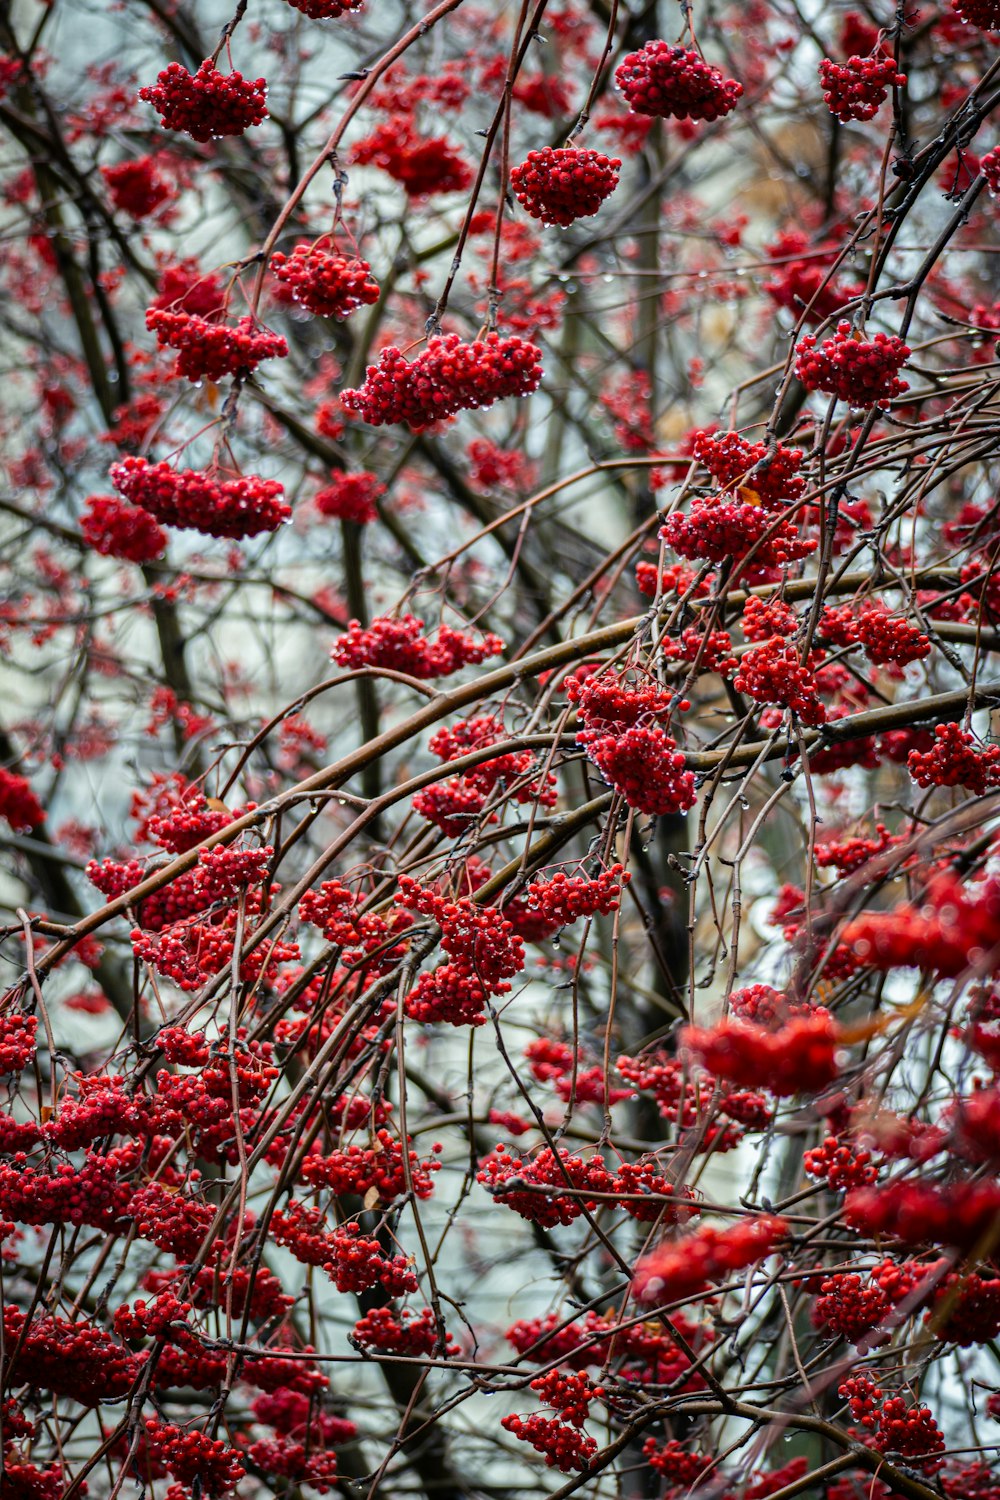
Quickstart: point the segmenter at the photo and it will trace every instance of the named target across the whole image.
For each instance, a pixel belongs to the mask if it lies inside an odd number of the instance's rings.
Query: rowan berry
[[[617,69],[615,77],[616,84],[634,112],[644,115],[713,121],[733,111],[743,91],[742,83],[724,77],[720,70],[704,62],[697,52],[656,39],[649,42],[639,51],[627,55]]]
[[[546,147],[529,153],[525,161],[511,171],[510,182],[514,195],[532,217],[544,223],[566,227],[577,219],[594,215],[618,185],[621,162],[591,150]]]
[[[877,332],[872,339],[866,339],[845,320],[838,324],[834,335],[817,348],[815,335],[807,335],[795,345],[795,374],[808,391],[820,390],[834,396],[855,408],[878,407],[887,409],[892,399],[909,389],[908,383],[899,379],[898,373],[912,352],[900,338]]]
[[[262,78],[252,81],[244,79],[238,71],[225,75],[218,71],[210,59],[205,59],[193,75],[181,63],[173,62],[158,75],[156,82],[139,90],[139,98],[152,104],[159,115],[164,128],[181,131],[202,143],[224,136],[240,136],[249,128],[260,124],[266,117],[266,81]]]
[[[893,58],[880,53],[866,57],[850,56],[845,64],[839,64],[827,58],[822,59],[819,66],[820,81],[824,91],[824,99],[829,109],[842,123],[871,120],[885,101],[889,88],[898,89],[904,87],[907,81],[906,74],[898,72]]]

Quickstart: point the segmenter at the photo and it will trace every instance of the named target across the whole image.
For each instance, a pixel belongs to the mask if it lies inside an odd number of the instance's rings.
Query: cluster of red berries
[[[327,1155],[311,1154],[304,1161],[301,1174],[303,1181],[315,1187],[326,1187],[338,1197],[355,1194],[362,1198],[374,1188],[383,1204],[389,1204],[407,1191],[407,1174],[415,1196],[422,1199],[430,1197],[433,1191],[433,1174],[440,1170],[440,1162],[434,1157],[423,1160],[407,1146],[407,1160],[404,1165],[403,1145],[384,1127],[377,1132],[374,1146],[347,1145]]]
[[[337,19],[346,14],[359,11],[363,6],[365,0],[288,0],[289,4],[312,20]]]
[[[672,1438],[661,1446],[655,1437],[650,1437],[643,1445],[643,1455],[650,1467],[668,1481],[672,1488],[690,1489],[706,1469],[711,1466],[712,1460],[701,1455],[688,1452],[681,1441]]]
[[[173,62],[158,75],[156,84],[139,89],[139,98],[154,105],[164,128],[185,132],[196,141],[204,143],[216,138],[241,135],[249,128],[260,124],[266,117],[266,81],[262,78],[252,81],[244,79],[238,71],[225,75],[218,71],[210,59],[205,59],[193,75],[181,63]]]
[[[220,1496],[234,1490],[246,1472],[237,1451],[228,1447],[221,1441],[194,1430],[183,1429],[176,1425],[149,1419],[145,1425],[145,1441],[150,1458],[162,1464],[170,1474],[182,1482],[191,1483],[197,1480],[204,1493],[210,1496]]]
[[[514,195],[530,215],[544,223],[566,227],[577,219],[594,215],[617,187],[621,161],[591,150],[546,147],[532,152],[511,172],[510,182]]]
[[[363,387],[341,392],[342,406],[373,426],[405,421],[413,431],[420,431],[463,410],[489,407],[502,398],[527,396],[538,389],[542,374],[540,350],[533,343],[514,334],[505,338],[491,332],[483,339],[465,343],[455,334],[434,336],[411,362],[393,345],[383,350],[376,365],[368,366]]]
[[[886,1399],[882,1406],[876,1438],[877,1445],[885,1452],[902,1456],[909,1466],[931,1472],[940,1468],[940,1461],[936,1456],[946,1449],[944,1436],[938,1427],[929,1408],[916,1404],[908,1407],[904,1397],[894,1396]]]
[[[890,912],[866,912],[846,924],[840,934],[842,944],[848,946],[862,963],[877,969],[920,966],[943,977],[955,977],[991,954],[1000,940],[1000,881],[992,877],[967,889],[954,873],[941,873],[929,882],[924,902],[918,907],[905,902]]]
[[[903,88],[907,81],[907,75],[897,71],[894,59],[880,52],[867,57],[852,56],[842,65],[824,57],[819,66],[819,74],[825,102],[832,113],[843,123],[871,120],[884,102],[889,88]]]
[[[0,1016],[0,1076],[6,1076],[21,1072],[31,1061],[35,1054],[38,1018],[18,1012],[9,1012]]]
[[[150,514],[141,507],[130,505],[116,496],[93,495],[87,499],[87,511],[81,516],[80,527],[84,540],[100,554],[139,564],[150,562],[162,556],[167,546],[167,534]]]
[[[331,657],[339,665],[353,670],[369,666],[393,670],[421,680],[448,675],[469,664],[475,665],[504,651],[504,643],[496,635],[489,633],[477,640],[446,625],[441,625],[433,642],[422,634],[424,621],[408,613],[400,618],[381,617],[364,627],[358,620],[351,620],[346,634],[338,638],[331,649]]]
[[[546,1465],[567,1473],[586,1469],[599,1450],[595,1439],[583,1433],[576,1427],[535,1412],[526,1418],[516,1413],[502,1418],[500,1425],[519,1440],[528,1443],[538,1452],[544,1455]]]
[[[514,751],[484,761],[464,774],[431,786],[414,798],[413,809],[440,828],[449,837],[458,837],[467,830],[470,820],[479,815],[491,793],[500,785],[504,786],[518,803],[534,802],[543,807],[553,807],[557,799],[557,779],[550,771],[539,777],[531,775],[536,763],[532,751]],[[429,749],[446,763],[472,750],[491,746],[503,737],[503,726],[498,718],[478,716],[441,728],[430,740]]]
[[[1000,31],[1000,0],[952,0],[953,8],[962,19],[972,25],[987,31]]]
[[[982,746],[970,731],[965,730],[957,723],[952,722],[935,726],[933,747],[925,752],[913,749],[906,758],[910,777],[920,786],[961,786],[979,796],[1000,781],[1000,745]]]
[[[15,832],[27,833],[45,821],[45,811],[26,778],[5,768],[0,768],[0,815]]]
[[[803,456],[802,450],[789,448],[779,442],[769,445],[763,442],[751,443],[734,431],[720,433],[708,430],[696,430],[692,437],[691,452],[726,489],[751,490],[764,506],[777,506],[799,498],[806,484],[798,472]]]
[[[8,1384],[14,1386],[29,1385],[46,1391],[57,1397],[67,1397],[86,1407],[96,1407],[103,1402],[123,1399],[140,1371],[142,1362],[96,1325],[81,1320],[74,1322],[43,1313],[29,1320],[22,1310],[9,1303],[4,1307],[2,1329],[8,1361],[5,1373]]]
[[[558,870],[546,881],[531,882],[522,894],[506,904],[504,913],[521,937],[533,942],[538,942],[580,919],[618,911],[623,886],[631,879],[621,864],[615,864],[591,880],[582,875],[569,876]]]
[[[607,784],[620,793],[628,804],[643,814],[658,817],[686,811],[696,802],[695,774],[686,769],[685,755],[677,750],[677,742],[660,725],[633,725],[619,735],[611,734],[587,740],[586,753]]]
[[[296,303],[314,315],[342,320],[362,306],[373,305],[378,299],[381,288],[371,275],[371,267],[367,261],[326,249],[329,240],[322,240],[313,244],[302,242],[296,245],[289,257],[279,252],[271,257],[271,269],[279,284]]]
[[[480,1164],[477,1179],[493,1196],[527,1220],[546,1228],[573,1223],[585,1210],[593,1211],[598,1204],[588,1194],[596,1193],[606,1195],[614,1192],[615,1178],[597,1153],[586,1159],[563,1149],[544,1148],[533,1157],[518,1158],[501,1143]]]
[[[825,638],[835,644],[845,646],[860,642],[870,661],[877,665],[889,664],[900,667],[930,655],[931,640],[917,625],[878,606],[864,608],[855,618],[849,604],[839,608],[827,607],[820,621],[820,630]]]
[[[817,1009],[811,1014],[794,1018],[775,1032],[738,1020],[724,1019],[711,1029],[684,1027],[680,1037],[680,1045],[697,1056],[714,1075],[743,1086],[764,1088],[780,1096],[822,1090],[838,1076],[839,1032],[828,1011]]]
[[[176,350],[178,355],[174,374],[196,383],[206,380],[215,383],[230,375],[244,378],[255,371],[262,360],[287,357],[288,346],[284,337],[258,327],[251,316],[244,317],[233,327],[183,311],[171,311],[150,307],[146,314],[146,327],[156,334],[159,347]]]
[[[342,473],[334,476],[331,483],[318,492],[313,499],[317,509],[324,516],[364,526],[378,519],[377,502],[386,492],[385,486],[381,484],[375,475],[367,471],[357,471],[352,473]]]
[[[982,174],[991,193],[1000,197],[1000,144],[981,157],[979,165]]]
[[[138,221],[147,217],[176,196],[171,182],[159,172],[155,158],[145,155],[129,161],[102,167],[101,171],[114,207]]]
[[[861,294],[864,288],[856,283],[841,283],[832,277],[831,269],[839,250],[834,241],[816,245],[804,231],[794,228],[783,230],[767,248],[768,258],[777,263],[769,279],[760,287],[778,306],[787,309],[796,319],[805,318],[811,322],[823,322],[841,312],[847,302]]]
[[[466,897],[453,902],[402,874],[399,882],[398,905],[430,917],[441,925],[441,945],[453,960],[422,976],[406,1002],[406,1014],[420,1022],[444,1021],[454,1025],[479,1025],[485,1021],[484,1009],[488,996],[508,993],[511,987],[508,980],[523,969],[525,961],[524,946],[511,921],[498,916],[496,909],[477,905]]]
[[[722,562],[745,557],[752,552],[752,566],[759,570],[778,568],[816,551],[817,541],[803,539],[797,526],[786,520],[775,520],[762,506],[751,501],[734,499],[722,492],[708,497],[695,496],[687,514],[677,511],[671,514],[658,534],[680,556],[698,561]]]
[[[909,389],[908,383],[899,378],[898,373],[911,354],[910,348],[898,337],[877,332],[872,339],[866,339],[844,319],[837,326],[835,333],[818,347],[815,335],[807,335],[796,344],[795,374],[808,391],[822,391],[838,398],[854,408],[878,407],[888,409],[891,400]]]
[[[819,697],[814,671],[800,661],[798,652],[779,635],[746,652],[740,659],[739,669],[733,681],[737,691],[745,693],[756,702],[781,705],[792,710],[805,726],[821,724],[826,720],[826,709]]]
[[[450,1334],[442,1336],[432,1308],[425,1307],[419,1313],[407,1307],[398,1313],[389,1307],[375,1307],[356,1323],[350,1336],[352,1341],[365,1348],[391,1354],[411,1357],[430,1356],[438,1352],[451,1356],[460,1352],[459,1347]]]
[[[719,69],[708,64],[694,51],[656,39],[649,42],[639,51],[627,55],[617,69],[615,77],[616,84],[634,112],[645,115],[712,121],[731,113],[743,92],[743,84],[731,79],[727,80]]]
[[[1000,1186],[994,1181],[957,1181],[942,1185],[919,1181],[903,1180],[884,1185],[853,1190],[847,1196],[844,1210],[846,1223],[865,1235],[891,1235],[909,1245],[935,1244],[955,1246],[970,1251],[974,1249],[982,1236],[988,1235],[1000,1209]]]
[[[640,1304],[681,1301],[705,1291],[712,1282],[754,1263],[770,1254],[786,1235],[787,1224],[772,1214],[746,1218],[726,1229],[703,1225],[684,1237],[663,1243],[638,1260],[632,1279],[632,1293]]]
[[[820,1282],[819,1293],[812,1306],[812,1318],[815,1325],[823,1328],[857,1346],[867,1339],[868,1335],[880,1325],[892,1310],[892,1303],[881,1286],[875,1280],[867,1281],[858,1274],[839,1273],[825,1278]]]
[[[110,469],[110,478],[116,489],[129,501],[145,510],[164,525],[196,530],[216,537],[241,539],[276,530],[291,518],[291,510],[281,499],[283,488],[279,482],[251,476],[222,480],[208,472],[174,469],[166,462],[152,463],[141,457],[128,455]]]
[[[410,198],[421,199],[434,194],[464,192],[473,181],[472,170],[454,145],[445,137],[421,137],[405,115],[398,115],[381,124],[368,136],[357,142],[351,151],[351,160],[358,165],[375,165],[401,184]]]
[[[803,1154],[803,1167],[808,1174],[825,1180],[832,1190],[841,1191],[869,1185],[877,1179],[877,1168],[874,1164],[871,1152],[863,1148],[852,1145],[833,1136],[827,1136],[819,1147],[808,1150]]]
[[[744,606],[742,623],[744,636],[747,641],[764,641],[773,636],[789,636],[795,633],[798,623],[797,617],[792,609],[779,598],[771,598],[766,601],[754,595],[749,595]]]

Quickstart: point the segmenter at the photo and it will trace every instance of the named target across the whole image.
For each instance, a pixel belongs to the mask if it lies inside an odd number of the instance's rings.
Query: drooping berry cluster
[[[176,196],[173,184],[159,171],[155,157],[145,155],[137,158],[101,168],[101,173],[108,188],[110,198],[115,208],[128,214],[138,221],[149,216]]]
[[[288,346],[284,337],[259,327],[251,316],[244,317],[233,327],[183,311],[171,311],[150,307],[146,315],[146,327],[156,334],[159,346],[177,351],[178,356],[174,374],[197,383],[205,379],[216,383],[230,375],[243,378],[254,372],[263,360],[287,357]]]
[[[220,1439],[212,1439],[197,1431],[150,1419],[145,1424],[145,1439],[148,1455],[154,1462],[159,1461],[169,1473],[182,1482],[189,1483],[197,1480],[206,1495],[217,1497],[234,1490],[246,1472],[235,1449],[228,1448]]]
[[[906,902],[890,911],[868,911],[851,920],[841,931],[841,943],[851,948],[859,961],[872,968],[921,967],[945,977],[957,976],[992,953],[1000,941],[1000,882],[993,878],[965,887],[956,875],[950,872],[935,876],[928,884],[925,898],[919,907]]]
[[[239,136],[266,118],[266,81],[262,78],[252,81],[245,79],[236,70],[227,76],[218,71],[210,59],[205,59],[193,75],[181,63],[173,62],[158,75],[156,83],[140,89],[138,97],[154,106],[165,128],[184,132],[200,143],[226,136]]]
[[[342,405],[373,426],[405,421],[416,432],[463,410],[489,407],[502,398],[527,396],[538,389],[542,374],[540,350],[534,344],[514,334],[505,338],[491,332],[483,339],[464,344],[456,334],[435,336],[413,360],[408,362],[394,345],[383,350],[376,365],[368,367],[363,387],[341,392]]]
[[[674,738],[668,734],[663,721],[669,719],[673,700],[656,686],[635,687],[613,673],[603,673],[581,682],[573,678],[566,689],[571,702],[577,702],[584,726],[576,737],[607,783],[623,795],[628,804],[647,815],[660,816],[686,810],[695,802],[695,781]]]
[[[632,1292],[638,1302],[647,1304],[679,1301],[706,1290],[712,1281],[739,1270],[769,1255],[784,1238],[787,1228],[783,1220],[771,1214],[745,1219],[726,1229],[705,1224],[682,1238],[665,1242],[638,1260],[632,1280]]]
[[[164,461],[155,464],[130,454],[110,469],[110,478],[115,487],[127,500],[143,509],[164,525],[196,530],[212,536],[240,539],[275,530],[291,518],[291,509],[282,501],[283,487],[279,482],[251,476],[220,480],[207,472],[174,469]]]
[[[424,621],[408,614],[400,618],[380,617],[364,628],[358,620],[350,621],[347,633],[336,640],[330,652],[336,664],[352,669],[371,666],[391,669],[422,680],[451,674],[467,664],[476,664],[503,651],[504,643],[496,635],[489,633],[477,640],[446,625],[440,626],[433,642],[422,634]]]
[[[317,316],[344,319],[360,307],[374,304],[378,299],[380,290],[367,261],[327,249],[330,241],[322,240],[315,243],[299,242],[289,257],[279,252],[271,257],[271,269],[279,284],[297,304]]]
[[[954,722],[937,725],[934,730],[934,745],[926,752],[912,750],[907,757],[907,767],[912,778],[920,786],[962,786],[979,797],[1000,781],[1000,745],[982,745],[970,732]]]
[[[738,671],[734,679],[734,687],[759,703],[780,705],[791,709],[805,725],[822,724],[826,718],[826,708],[819,698],[815,672],[801,662],[797,650],[780,636],[775,636],[746,652],[740,659]]]
[[[617,69],[614,81],[633,111],[643,115],[712,121],[731,113],[743,92],[743,84],[731,79],[727,80],[719,69],[708,64],[694,51],[656,39],[649,42],[639,51],[627,55]]]
[[[141,564],[160,558],[167,547],[167,534],[148,511],[138,506],[130,505],[116,496],[93,495],[88,498],[86,511],[81,517],[80,526],[83,537],[98,554]]]
[[[501,1418],[501,1426],[545,1456],[546,1464],[566,1472],[584,1470],[597,1451],[597,1441],[580,1431],[590,1412],[590,1404],[604,1395],[603,1388],[592,1384],[584,1372],[567,1374],[554,1369],[531,1382],[531,1388],[544,1403],[554,1408],[560,1414],[556,1420],[537,1413],[524,1417],[517,1413]]]
[[[546,147],[529,153],[524,161],[511,171],[510,182],[514,195],[530,215],[544,223],[566,227],[577,219],[596,214],[602,204],[614,191],[618,183],[621,161],[591,150]]]
[[[770,445],[763,442],[751,443],[732,430],[721,433],[699,429],[693,434],[692,453],[726,489],[750,491],[763,505],[776,506],[798,498],[804,492],[805,482],[798,472],[803,458],[802,450],[789,448],[778,441]]]
[[[45,811],[26,778],[5,768],[0,768],[0,815],[15,832],[27,833],[45,821]]]
[[[982,156],[980,160],[980,171],[985,179],[990,192],[996,196],[1000,196],[1000,144]]]
[[[1000,31],[1000,0],[952,0],[952,7],[962,19],[972,25],[987,31]]]
[[[866,1186],[877,1180],[877,1169],[869,1151],[833,1136],[827,1136],[819,1147],[803,1152],[803,1167],[809,1175],[823,1179],[834,1191],[845,1191],[851,1188]]]
[[[378,480],[377,476],[367,471],[357,471],[352,473],[342,473],[334,475],[331,482],[316,494],[314,502],[318,511],[324,516],[347,521],[361,525],[369,524],[377,519],[378,513],[376,503],[386,492],[385,486]]]
[[[875,406],[887,409],[892,399],[909,389],[908,383],[900,379],[898,373],[911,354],[910,348],[898,337],[877,332],[872,339],[866,339],[845,320],[839,323],[833,336],[817,347],[815,335],[807,335],[796,344],[795,374],[808,391],[824,391],[858,409]]]
[[[361,10],[365,0],[286,0],[294,8],[312,20],[337,19],[342,15]]]
[[[459,151],[447,137],[422,137],[405,115],[399,114],[379,126],[368,136],[356,142],[351,152],[351,160],[358,165],[375,165],[399,182],[411,199],[422,199],[434,194],[463,192],[472,184],[472,170]]]
[[[839,1033],[827,1010],[818,1009],[810,1015],[793,1018],[776,1032],[737,1020],[723,1020],[711,1029],[685,1027],[681,1034],[681,1045],[697,1056],[714,1075],[741,1085],[762,1087],[783,1096],[823,1089],[837,1077],[840,1070],[838,1059]]]
[[[867,57],[852,56],[842,65],[824,57],[819,66],[819,74],[825,102],[830,110],[842,123],[871,120],[885,101],[888,89],[904,87],[907,81],[906,74],[898,72],[894,60],[881,52]]]
[[[510,979],[523,969],[525,962],[524,946],[511,921],[497,915],[496,909],[477,905],[469,898],[450,901],[432,889],[424,888],[409,876],[401,875],[397,901],[404,909],[430,917],[441,926],[441,944],[451,961],[422,976],[406,1001],[406,1013],[414,1020],[425,1022],[443,1021],[453,1025],[480,1025],[486,1020],[484,1009],[489,996],[510,993]]]

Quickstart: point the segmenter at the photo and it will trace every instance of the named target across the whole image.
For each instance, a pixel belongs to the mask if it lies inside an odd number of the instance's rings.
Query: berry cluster
[[[671,1487],[679,1487],[686,1490],[694,1486],[699,1477],[711,1464],[711,1459],[687,1451],[683,1443],[676,1439],[670,1439],[661,1447],[655,1437],[650,1437],[643,1445],[643,1455],[650,1467],[668,1481]]]
[[[152,561],[162,556],[167,546],[167,534],[145,509],[128,504],[116,496],[93,495],[88,498],[86,512],[81,516],[80,527],[84,539],[99,554],[140,564]]]
[[[176,350],[178,355],[174,374],[196,383],[206,380],[217,383],[227,376],[244,378],[254,372],[262,360],[287,357],[288,346],[284,337],[259,328],[252,317],[246,315],[233,327],[183,311],[171,311],[150,307],[146,315],[146,327],[156,334],[159,347]]]
[[[154,105],[164,128],[184,132],[200,143],[226,136],[240,136],[249,128],[260,124],[266,117],[266,81],[262,78],[252,81],[244,79],[238,71],[225,75],[218,71],[210,59],[205,59],[193,75],[181,63],[173,62],[158,75],[156,84],[139,89],[139,98]]]
[[[527,396],[538,389],[542,374],[540,350],[534,344],[516,335],[503,338],[491,332],[483,339],[464,344],[456,334],[434,336],[414,359],[408,362],[394,345],[383,350],[376,365],[368,367],[363,387],[340,392],[342,405],[373,426],[405,421],[413,431],[420,431],[463,410],[489,407],[502,398]]]
[[[742,84],[734,80],[727,80],[718,68],[709,65],[694,51],[658,39],[649,41],[641,50],[627,55],[617,69],[614,81],[633,111],[642,115],[712,121],[731,113],[743,92]]]
[[[785,1237],[787,1227],[784,1221],[771,1215],[760,1215],[755,1218],[749,1217],[726,1229],[705,1224],[683,1238],[665,1242],[638,1260],[632,1279],[632,1293],[640,1304],[681,1301],[704,1292],[712,1282],[754,1263],[770,1254]]]
[[[807,335],[796,344],[795,374],[808,391],[822,391],[838,398],[854,408],[878,407],[888,409],[891,400],[909,389],[908,383],[900,379],[898,373],[911,354],[911,350],[900,338],[879,332],[867,340],[845,320],[838,324],[834,335],[817,348],[815,335]]]
[[[733,431],[719,433],[707,430],[698,430],[693,433],[691,448],[693,454],[725,489],[750,492],[765,507],[780,506],[800,497],[806,484],[798,472],[803,456],[802,450],[789,448],[779,442],[769,445],[763,442],[751,443]]]
[[[372,276],[369,263],[356,257],[352,258],[326,248],[330,241],[320,241],[313,244],[302,242],[296,245],[289,257],[279,252],[271,257],[271,269],[281,288],[299,305],[314,315],[342,320],[362,306],[372,305],[378,300],[380,288]]]
[[[759,703],[775,704],[790,708],[805,725],[815,725],[824,723],[827,709],[819,699],[815,673],[800,661],[798,652],[778,634],[768,640],[746,652],[740,659],[739,669],[734,679],[734,687]]]
[[[621,162],[591,150],[546,147],[529,153],[524,162],[511,171],[510,182],[514,195],[531,217],[548,224],[566,227],[577,219],[594,215],[617,187]]]
[[[848,922],[841,931],[841,943],[853,951],[859,961],[875,969],[918,966],[943,977],[955,977],[993,953],[1000,940],[1000,881],[990,878],[967,889],[953,873],[942,873],[930,880],[922,906],[905,903],[890,911],[865,913]]]
[[[778,1030],[772,1031],[737,1020],[723,1020],[711,1029],[685,1027],[681,1034],[681,1045],[699,1058],[714,1075],[744,1086],[763,1087],[780,1096],[822,1090],[839,1075],[838,1051],[839,1039],[838,1029],[827,1011],[818,1009],[806,1016],[794,1017]]]
[[[399,882],[398,905],[430,917],[441,925],[441,945],[452,961],[421,977],[406,1002],[406,1015],[420,1022],[444,1021],[454,1025],[479,1025],[485,1021],[484,1007],[489,997],[510,992],[509,979],[521,971],[525,962],[524,946],[511,921],[498,917],[496,909],[477,905],[469,898],[450,901],[432,890],[420,887],[414,879],[402,874]]]
[[[1000,0],[952,0],[953,9],[964,21],[985,31],[1000,31]]]
[[[852,56],[842,65],[824,57],[819,66],[819,75],[825,101],[832,114],[843,123],[871,120],[884,102],[889,88],[903,88],[907,81],[907,75],[897,71],[894,60],[881,52],[867,57]]]
[[[628,883],[630,877],[621,864],[615,864],[591,880],[584,875],[570,876],[559,870],[546,881],[531,882],[523,893],[505,905],[504,914],[513,924],[515,931],[528,941],[538,942],[582,918],[618,911],[623,886]]]
[[[381,484],[375,475],[367,471],[357,471],[352,473],[341,473],[334,476],[331,483],[318,492],[313,499],[317,509],[324,516],[363,525],[371,523],[377,519],[377,502],[386,492],[385,486]]]
[[[145,1441],[149,1457],[163,1466],[175,1478],[186,1483],[198,1482],[203,1492],[210,1496],[220,1496],[234,1490],[246,1472],[236,1451],[229,1448],[219,1439],[213,1439],[195,1430],[183,1429],[176,1425],[149,1419],[145,1425]]]
[[[45,821],[45,811],[26,778],[5,768],[0,768],[0,815],[15,832],[28,833]]]
[[[962,729],[958,723],[938,724],[934,730],[934,745],[926,752],[912,750],[907,757],[907,767],[912,778],[920,786],[962,786],[979,797],[1000,781],[1000,745],[982,746],[970,731]]]
[[[145,155],[129,161],[102,167],[101,171],[114,207],[138,221],[147,217],[175,198],[175,191],[171,183],[159,172],[155,158]]]
[[[845,1220],[850,1226],[867,1235],[891,1235],[908,1245],[938,1244],[955,1246],[970,1251],[976,1247],[981,1237],[989,1234],[1000,1210],[1000,1186],[994,1181],[957,1181],[943,1185],[902,1179],[886,1185],[855,1189],[847,1194],[844,1210]]]
[[[377,127],[371,134],[354,144],[350,158],[356,165],[375,165],[401,184],[410,199],[422,199],[434,194],[464,192],[473,182],[472,170],[454,145],[445,137],[421,137],[405,115],[399,114]]]
[[[817,1327],[821,1327],[857,1346],[889,1315],[892,1304],[878,1283],[866,1283],[861,1275],[840,1273],[822,1279],[819,1290],[820,1294],[813,1303],[812,1318]]]
[[[670,515],[660,531],[660,537],[682,557],[698,561],[724,562],[734,558],[741,559],[752,553],[752,566],[758,570],[774,569],[811,554],[817,547],[816,541],[803,539],[797,526],[787,520],[775,519],[761,505],[749,500],[733,499],[724,492],[706,497],[696,495],[687,514],[677,511]]]
[[[30,1063],[35,1054],[38,1018],[17,1012],[9,1012],[0,1016],[0,1077],[19,1073]]]
[[[110,469],[110,480],[125,499],[147,511],[162,524],[183,529],[193,529],[212,536],[239,539],[274,531],[291,518],[291,509],[280,499],[284,489],[279,482],[252,476],[221,480],[206,472],[173,469],[166,461],[153,464],[143,458],[129,455]]]
[[[440,1163],[434,1158],[421,1160],[415,1151],[407,1149],[407,1159],[404,1165],[403,1146],[386,1128],[376,1133],[374,1146],[366,1147],[351,1144],[324,1156],[312,1154],[305,1159],[301,1174],[303,1181],[314,1187],[327,1187],[338,1197],[353,1193],[363,1198],[374,1189],[383,1204],[389,1204],[408,1190],[407,1175],[416,1198],[429,1198],[433,1190],[433,1174],[440,1169]]]
[[[1000,196],[1000,144],[982,156],[980,160],[980,171],[985,179],[990,192],[996,196]]]
[[[358,11],[363,7],[364,0],[288,0],[289,4],[312,20],[337,19],[343,15]]]
[[[869,1185],[877,1179],[877,1169],[868,1150],[848,1144],[834,1136],[827,1136],[819,1147],[808,1150],[803,1154],[803,1166],[808,1175],[824,1179],[832,1190],[841,1191]]]
[[[384,1353],[410,1357],[428,1356],[437,1353],[452,1355],[459,1353],[459,1347],[450,1334],[445,1335],[439,1327],[432,1308],[425,1307],[418,1313],[407,1307],[397,1314],[391,1307],[375,1307],[355,1324],[351,1336],[352,1341],[364,1348]]]
[[[441,625],[433,642],[423,636],[423,620],[408,614],[400,618],[379,617],[366,627],[356,620],[351,620],[346,634],[338,638],[331,650],[332,659],[339,665],[353,670],[369,666],[393,670],[421,680],[448,675],[469,664],[476,664],[503,651],[504,644],[497,635],[487,634],[479,641],[446,625]]]

